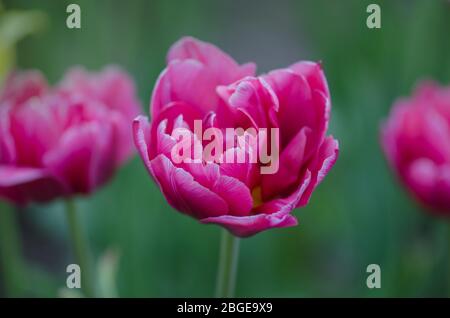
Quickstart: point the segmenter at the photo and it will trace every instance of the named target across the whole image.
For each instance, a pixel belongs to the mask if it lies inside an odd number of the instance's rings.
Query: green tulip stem
[[[21,297],[23,290],[25,278],[25,270],[21,250],[21,243],[19,235],[15,211],[9,206],[2,202],[0,202],[0,273],[6,295],[9,297]]]
[[[70,239],[72,246],[75,259],[81,270],[81,289],[85,297],[94,297],[95,295],[93,286],[92,282],[91,269],[90,255],[88,249],[87,243],[83,234],[79,218],[79,215],[77,215],[76,207],[74,201],[70,199],[65,200],[66,208],[66,215],[69,228]]]
[[[216,296],[220,298],[228,298],[234,296],[234,291],[237,273],[238,258],[239,252],[239,238],[238,238],[231,234],[227,230],[223,230],[222,233],[219,264],[217,282]]]

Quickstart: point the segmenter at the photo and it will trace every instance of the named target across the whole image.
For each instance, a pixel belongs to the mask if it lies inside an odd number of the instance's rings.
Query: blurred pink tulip
[[[176,209],[205,223],[213,223],[221,225],[237,236],[246,237],[271,228],[294,226],[298,223],[290,211],[307,204],[312,192],[329,171],[337,159],[338,143],[331,137],[326,137],[330,108],[330,98],[327,83],[320,64],[309,62],[299,62],[285,69],[276,70],[259,77],[255,77],[255,65],[251,63],[240,65],[215,46],[187,36],[174,44],[168,54],[168,66],[161,74],[154,89],[150,107],[152,118],[151,124],[145,117],[138,117],[134,122],[134,138],[141,157],[149,173],[158,185],[169,203]],[[204,127],[213,127],[223,131],[227,128],[278,128],[280,135],[280,145],[279,168],[275,174],[264,174],[260,172],[261,163],[216,163],[204,160],[200,163],[177,163],[172,160],[171,151],[177,141],[171,134],[178,128],[187,129],[194,137],[194,144],[200,142],[194,134],[194,120],[201,120]],[[224,153],[236,154],[245,150],[236,146],[225,148]]]
[[[33,201],[45,202],[60,196],[68,197],[77,194],[89,194],[110,179],[114,171],[132,154],[131,121],[139,112],[139,105],[134,92],[134,85],[128,76],[116,68],[109,68],[97,74],[90,74],[81,69],[75,69],[69,72],[59,85],[51,89],[41,74],[37,72],[14,73],[10,76],[0,94],[0,196],[18,204],[23,204]]]
[[[434,213],[442,215],[450,216],[450,87],[440,87],[434,83],[424,82],[419,85],[412,97],[399,100],[395,104],[387,121],[383,124],[381,142],[388,161],[396,171],[402,181],[417,199]]]

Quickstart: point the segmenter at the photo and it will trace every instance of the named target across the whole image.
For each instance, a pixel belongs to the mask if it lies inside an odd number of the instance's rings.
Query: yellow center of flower
[[[263,202],[262,198],[261,187],[259,186],[257,187],[256,187],[252,190],[253,206],[254,207],[256,207],[262,204]]]

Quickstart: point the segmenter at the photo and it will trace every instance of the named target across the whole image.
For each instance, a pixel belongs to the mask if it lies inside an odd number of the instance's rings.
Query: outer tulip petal
[[[205,187],[196,182],[190,174],[183,169],[175,167],[168,158],[163,155],[159,155],[151,161],[151,170],[160,188],[170,205],[176,209],[196,218],[204,218],[208,216],[218,216],[228,214],[228,205],[221,197]]]
[[[157,81],[152,97],[151,104],[151,110],[152,118],[156,118],[160,112],[164,110],[166,106],[172,102],[180,101],[193,106],[202,113],[202,117],[207,113],[216,109],[218,101],[218,97],[215,93],[215,89],[216,83],[211,73],[207,70],[203,64],[195,60],[182,60],[184,61],[174,60],[160,76]]]
[[[138,99],[137,101],[133,80],[117,66],[111,66],[98,73],[90,73],[80,67],[75,67],[68,71],[58,88],[61,94],[75,95],[78,98],[82,97],[88,100],[95,100],[103,104],[103,107],[109,109],[115,126],[118,133],[117,140],[117,149],[118,163],[122,163],[128,159],[133,152],[132,143],[130,143],[131,136],[130,127],[130,123],[140,112],[140,105]]]
[[[249,188],[245,184],[234,178],[226,176],[221,176],[213,186],[212,190],[225,200],[227,202],[229,209],[229,214],[239,216],[248,215],[251,211],[253,204],[253,200]]]
[[[209,69],[214,76],[218,85],[226,85],[246,76],[253,76],[255,72],[256,68],[255,64],[251,63],[240,66],[228,55],[214,45],[199,40],[192,37],[184,37],[178,41],[171,47],[167,56],[167,61],[169,63],[175,60],[182,60],[193,59],[199,61]]]
[[[289,142],[298,132],[301,128],[306,126],[313,129],[317,137],[311,140],[313,145],[320,144],[325,134],[329,118],[330,104],[329,98],[321,91],[310,86],[307,80],[303,75],[295,73],[287,68],[283,70],[277,70],[269,73],[265,78],[273,88],[279,100],[280,108],[278,115],[282,147],[286,146]]]
[[[13,107],[20,105],[26,102],[30,99],[34,97],[40,97],[44,95],[48,90],[48,85],[45,79],[41,73],[37,71],[30,71],[26,72],[16,72],[11,74],[6,80],[5,84],[0,92],[0,103],[6,103]]]
[[[423,202],[428,206],[435,207],[432,211],[438,214],[446,214],[450,209],[450,200],[449,196],[450,190],[450,165],[439,166],[436,163],[429,159],[422,158],[416,160],[412,163],[407,171],[405,178],[410,186],[413,193]]]
[[[0,196],[19,204],[24,204],[32,201],[43,202],[48,201],[58,196],[65,194],[67,189],[65,185],[50,175],[44,169],[23,168],[0,165]]]
[[[98,73],[90,73],[80,67],[75,67],[69,70],[59,85],[59,89],[70,92],[71,94],[75,93],[82,96],[95,99],[101,102],[108,108],[119,112],[129,119],[138,115],[140,111],[140,106],[136,96],[133,80],[117,66],[110,66]]]
[[[136,118],[133,122],[133,137],[135,145],[142,160],[148,172],[149,172],[152,177],[154,175],[151,171],[151,164],[149,156],[148,141],[150,137],[150,125],[147,117],[141,115]]]
[[[9,107],[0,107],[0,165],[5,164],[9,164],[15,161],[16,154],[15,149],[14,140],[10,132],[9,111]]]
[[[441,114],[431,107],[424,107],[419,104],[414,107],[413,111],[409,111],[410,105],[405,101],[400,101],[394,108],[392,115],[382,129],[383,146],[390,161],[401,170],[412,161],[418,158],[423,157],[430,158],[437,163],[450,162],[450,147],[446,146],[447,140],[441,136],[450,135],[450,128],[445,119]]]
[[[66,131],[63,135],[60,140],[59,146],[47,153],[44,159],[45,165],[56,175],[62,179],[67,180],[71,187],[72,192],[88,194],[98,186],[104,183],[111,175],[115,166],[115,137],[114,132],[110,126],[106,124],[103,125],[97,122],[92,122],[83,125],[74,127]]]
[[[304,206],[308,203],[312,193],[324,178],[334,165],[338,157],[339,151],[339,146],[338,141],[331,136],[328,136],[325,140],[319,149],[316,159],[312,163],[308,168],[311,172],[311,180],[300,201],[297,206],[298,207]]]
[[[28,104],[11,112],[9,125],[10,133],[14,140],[16,159],[17,164],[23,166],[37,167],[41,166],[43,155],[56,144],[60,133],[60,123],[55,123],[55,118],[52,110],[45,106],[50,101],[39,99],[35,99],[27,102]]]
[[[304,192],[307,188],[309,184],[311,175],[307,170],[303,183],[289,196],[285,198],[276,199],[268,202],[254,209],[255,215],[238,217],[236,216],[228,216],[210,217],[199,221],[206,224],[213,223],[223,226],[236,236],[245,237],[251,236],[265,230],[276,228],[296,226],[298,223],[296,218],[290,214],[300,200]]]
[[[297,184],[305,162],[305,151],[307,142],[307,138],[311,135],[312,130],[308,127],[303,127],[291,141],[283,151],[281,154],[279,161],[279,170],[274,174],[270,174],[262,175],[262,196],[266,199],[270,198],[291,188]]]
[[[250,216],[241,217],[228,215],[216,217],[210,217],[200,220],[203,224],[217,224],[222,226],[228,230],[233,234],[240,237],[248,237],[272,228],[279,228],[295,226],[298,224],[296,218],[289,214],[276,213],[274,214],[261,214]]]
[[[321,91],[328,99],[330,95],[327,81],[320,62],[319,63],[308,61],[302,61],[294,64],[289,67],[289,69],[296,73],[305,77],[309,84],[312,90],[317,90]]]
[[[150,134],[149,155],[152,160],[159,153],[159,149],[165,148],[165,151],[171,151],[164,145],[164,141],[169,141],[172,147],[173,141],[171,137],[173,129],[177,127],[175,126],[184,127],[194,131],[194,120],[201,120],[202,114],[194,107],[188,104],[181,102],[173,102],[168,105],[152,119]]]

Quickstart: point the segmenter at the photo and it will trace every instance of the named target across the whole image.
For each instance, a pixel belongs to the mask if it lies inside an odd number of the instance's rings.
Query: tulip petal
[[[150,138],[150,124],[147,117],[140,115],[133,121],[133,137],[135,145],[141,158],[143,162],[145,167],[151,176],[153,177],[153,173],[151,171],[151,164],[149,155],[148,142]]]
[[[238,237],[248,237],[272,228],[279,228],[296,226],[298,223],[295,217],[289,214],[277,213],[272,214],[261,214],[250,216],[246,216],[242,217],[238,216],[230,216],[228,215],[216,217],[210,217],[200,220],[201,223],[208,224],[217,224],[222,226]]]
[[[0,196],[8,199],[18,204],[25,204],[31,201],[46,202],[56,197],[64,194],[67,190],[64,184],[60,182],[43,169],[28,168],[24,168],[0,165]]]
[[[262,78],[248,77],[231,85],[226,90],[228,91],[219,91],[223,98],[227,98],[228,106],[244,114],[255,128],[266,128],[277,127],[276,113],[279,109],[279,102],[275,93],[266,81]]]
[[[313,133],[309,127],[303,127],[282,152],[279,159],[279,170],[274,174],[270,174],[262,175],[262,197],[266,200],[289,189],[297,183],[305,163],[305,151],[308,137]]]
[[[129,119],[132,119],[140,113],[140,106],[138,101],[135,97],[135,90],[133,81],[120,67],[114,66],[110,66],[98,73],[90,73],[80,67],[71,68],[66,74],[59,85],[58,89],[75,93],[91,99],[95,99],[100,101],[109,109],[117,111]]]
[[[450,165],[442,165],[440,166],[431,160],[426,158],[423,158],[413,161],[407,170],[405,178],[406,182],[409,186],[412,192],[420,201],[433,208],[433,213],[446,215],[450,209],[450,200],[449,196],[450,190]]]
[[[210,70],[216,80],[217,85],[226,85],[246,76],[254,76],[256,69],[256,65],[252,63],[245,64],[241,66],[236,63],[232,58],[214,45],[199,40],[192,37],[184,37],[171,46],[167,58],[168,63],[169,63],[175,60],[182,60],[193,59],[200,62]]]
[[[253,204],[253,200],[249,188],[245,184],[234,178],[226,176],[221,176],[214,185],[212,190],[225,200],[227,202],[229,209],[229,215],[241,216],[248,215],[251,211]]]
[[[98,186],[104,183],[110,177],[114,170],[116,162],[115,134],[111,126],[97,122],[89,122],[82,125],[75,126],[65,131],[60,140],[59,145],[46,154],[44,158],[44,164],[56,175],[70,183],[72,192],[88,194]]]
[[[193,106],[202,114],[201,118],[210,111],[215,111],[217,106],[218,98],[215,92],[216,83],[211,73],[206,69],[204,65],[197,61],[192,59],[188,60],[176,60],[170,63],[166,69],[158,79],[154,89],[151,101],[151,110],[152,118],[156,118],[160,112],[164,110],[166,106],[173,102],[180,101]]]
[[[338,141],[331,136],[328,136],[325,140],[319,149],[314,161],[310,164],[308,168],[311,172],[311,181],[309,184],[297,206],[300,207],[304,206],[308,203],[312,193],[314,190],[321,182],[334,165],[338,157],[339,151],[339,146]]]
[[[48,90],[48,85],[45,79],[41,73],[37,71],[28,71],[26,72],[13,72],[6,80],[0,92],[0,104],[9,104],[12,108],[25,103],[33,97],[42,97]]]
[[[162,192],[171,206],[180,211],[197,218],[204,218],[208,216],[218,216],[228,214],[228,205],[221,197],[202,185],[195,181],[191,174],[181,168],[175,167],[169,159],[163,155],[159,155],[151,161],[151,170]]]
[[[60,134],[60,123],[56,122],[52,109],[45,105],[50,101],[39,99],[32,99],[19,108],[11,109],[9,127],[11,135],[14,140],[16,159],[16,164],[23,166],[38,167],[42,165],[42,158],[44,154],[56,144]]]
[[[271,71],[265,78],[273,88],[274,92],[278,97],[280,105],[278,115],[282,147],[285,147],[301,128],[306,126],[311,128],[315,132],[316,138],[310,138],[313,146],[320,144],[326,132],[330,109],[330,102],[328,97],[321,90],[315,89],[311,86],[303,75],[295,73],[288,69]]]
[[[225,151],[223,157],[226,158],[222,160],[223,162],[220,166],[220,171],[222,175],[226,175],[233,178],[237,179],[246,184],[249,189],[253,188],[259,180],[259,167],[258,163],[252,163],[249,158],[249,154],[242,148],[231,148]],[[226,157],[235,158],[245,157],[247,159],[242,163],[240,163],[235,160],[232,162],[227,162]]]
[[[241,237],[247,237],[272,228],[278,228],[296,226],[298,223],[296,218],[289,213],[295,208],[309,184],[311,175],[307,170],[303,183],[298,187],[296,191],[286,198],[275,199],[260,206],[254,209],[255,215],[247,216],[230,216],[230,215],[215,217],[210,217],[200,220],[202,223],[209,224],[211,223],[221,225],[235,235]]]
[[[131,78],[117,66],[110,66],[98,73],[90,73],[80,67],[74,67],[68,71],[61,82],[58,86],[58,93],[65,94],[77,99],[96,100],[104,108],[108,110],[113,123],[116,127],[117,134],[118,164],[122,163],[128,159],[133,153],[132,143],[130,143],[131,137],[130,123],[140,112],[140,104],[136,97],[135,92],[134,84]]]
[[[296,73],[303,76],[308,82],[311,90],[318,90],[322,92],[328,100],[330,96],[328,85],[324,72],[323,72],[321,64],[319,63],[308,61],[301,61],[289,66],[289,69]]]
[[[14,162],[16,156],[15,149],[14,140],[10,133],[9,114],[9,107],[5,107],[1,106],[0,109],[0,164],[9,164]]]

